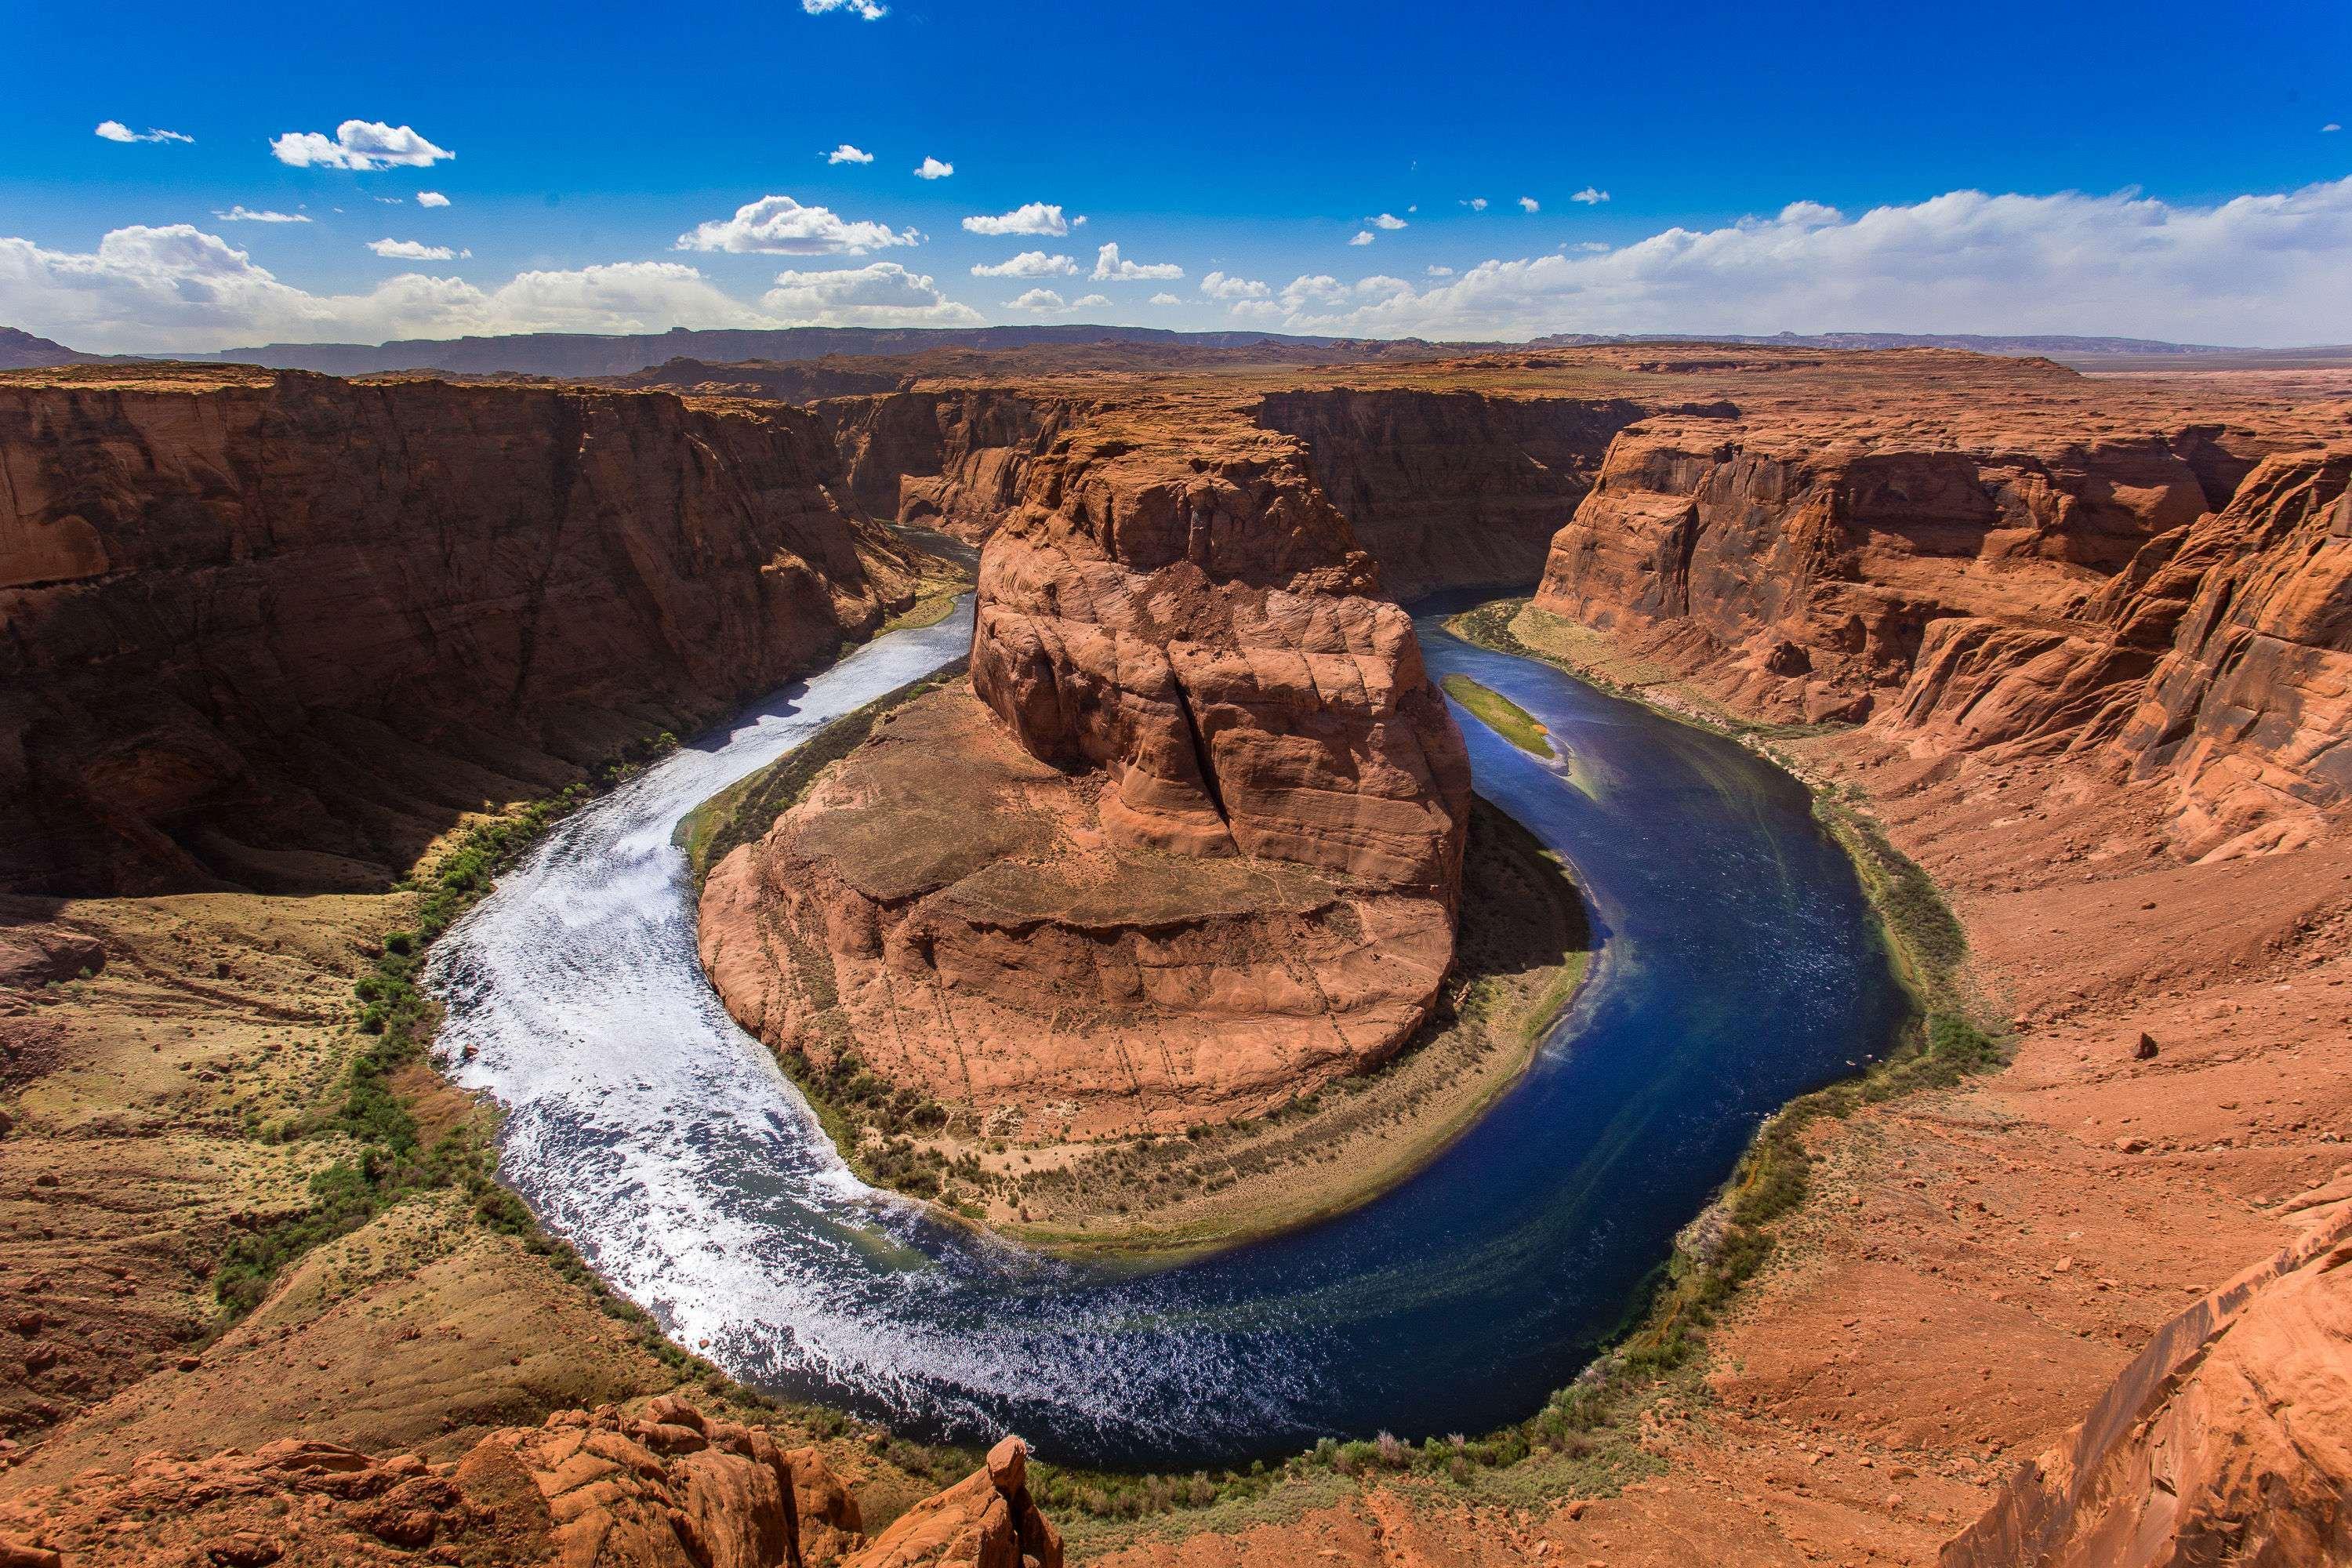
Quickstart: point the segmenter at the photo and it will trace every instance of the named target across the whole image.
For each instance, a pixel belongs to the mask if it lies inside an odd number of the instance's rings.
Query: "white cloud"
[[[1454,275],[1454,268],[1445,266],[1432,264],[1426,268],[1426,274],[1433,278],[1447,278]]]
[[[1055,290],[1042,287],[1030,289],[1005,303],[1005,309],[1030,311],[1063,310],[1070,308],[1063,296]]]
[[[1234,302],[1229,308],[1230,314],[1235,317],[1274,319],[1281,317],[1285,312],[1282,305],[1271,300],[1244,300]]]
[[[192,143],[194,139],[191,136],[168,130],[152,129],[144,133],[135,133],[121,121],[109,120],[99,123],[94,132],[98,137],[120,143],[155,142]]]
[[[762,327],[779,323],[719,290],[689,265],[639,262],[521,274],[493,290],[463,280],[404,272],[361,294],[318,295],[285,283],[225,240],[187,225],[131,226],[109,232],[91,253],[50,250],[21,238],[0,238],[0,320],[86,348],[105,352],[188,352],[276,342],[362,341],[541,331],[627,332],[685,327]]]
[[[384,205],[404,205],[406,198],[397,195],[379,195],[373,198],[380,204]]]
[[[971,276],[1029,279],[1055,276],[1076,276],[1079,268],[1072,257],[1059,254],[1049,255],[1041,249],[1021,253],[1003,262],[993,264],[975,264],[970,269]]]
[[[1405,220],[1388,213],[1383,212],[1369,221],[1372,226],[1384,230],[1393,231],[1403,229],[1408,226]]]
[[[1029,203],[1000,216],[974,216],[962,218],[961,228],[971,233],[988,236],[1025,236],[1061,237],[1087,220],[1082,216],[1066,220],[1059,204]]]
[[[788,325],[950,326],[980,324],[983,318],[970,307],[947,299],[929,275],[915,274],[895,262],[874,262],[862,268],[817,271],[786,271],[776,274],[775,287],[761,297],[760,305],[769,315]]]
[[[2352,249],[2352,177],[2286,193],[2244,195],[2212,205],[2178,205],[2126,192],[2109,196],[1995,195],[1966,190],[1851,216],[1818,203],[1795,202],[1777,215],[1702,231],[1675,228],[1609,250],[1486,262],[1443,284],[1388,292],[1367,303],[1302,300],[1290,322],[1302,330],[1460,338],[1529,336],[1556,331],[1814,331],[1836,330],[2117,334],[2245,344],[2305,343],[2352,340],[2352,272],[2340,259]]]
[[[912,172],[916,177],[929,181],[950,177],[954,174],[954,164],[929,155]]]
[[[872,0],[802,0],[803,9],[807,15],[817,16],[837,11],[856,16],[866,21],[877,21],[887,14],[887,7]]]
[[[1517,200],[1525,213],[1532,215],[1539,212],[1539,203],[1534,197],[1523,195]],[[1577,199],[1585,199],[1580,195]]]
[[[225,222],[255,222],[268,224],[310,223],[313,220],[306,215],[283,213],[273,210],[251,210],[240,204],[226,211],[215,211],[214,215],[216,219]]]
[[[1281,300],[1286,310],[1296,311],[1311,303],[1332,303],[1344,301],[1348,297],[1346,287],[1329,275],[1300,275],[1285,287],[1281,293]]]
[[[803,205],[789,196],[770,195],[739,208],[730,219],[708,221],[677,239],[677,249],[795,255],[862,255],[870,250],[918,244],[919,237],[912,228],[896,232],[879,222],[845,219],[823,205]]]
[[[869,164],[874,162],[874,156],[845,142],[830,153],[822,154],[829,164],[836,165],[845,163]]]
[[[1362,247],[1374,243],[1375,237],[1370,229],[1358,231],[1348,242],[1350,246]]]
[[[1463,205],[1466,205],[1475,212],[1484,212],[1489,205],[1487,198],[1481,196],[1467,199]]]
[[[2335,132],[2340,132],[2342,128],[2339,122],[2328,122],[2321,127],[2323,133]]]
[[[1221,271],[1213,271],[1201,279],[1199,286],[1201,291],[1211,298],[1228,300],[1264,300],[1270,297],[1272,291],[1265,283],[1226,274]]]
[[[367,247],[380,258],[423,261],[447,261],[455,258],[457,254],[450,247],[428,245],[415,240],[395,240],[388,237],[367,243]]]
[[[1607,243],[1596,241],[1579,242],[1573,248],[1578,251],[1593,254],[1606,253],[1612,248]]]
[[[425,191],[418,194],[415,199],[420,207],[432,208],[445,208],[450,205],[449,198],[437,192]]]
[[[1161,280],[1180,279],[1184,276],[1182,267],[1172,263],[1146,264],[1122,259],[1117,242],[1104,244],[1098,248],[1097,261],[1090,277],[1095,280]]]
[[[1589,185],[1571,195],[1571,200],[1584,205],[1596,205],[1607,203],[1612,199],[1609,192]]]
[[[1098,308],[1109,308],[1113,303],[1108,297],[1099,293],[1090,293],[1075,301],[1070,308],[1074,310]]]
[[[270,140],[273,155],[280,162],[295,167],[316,167],[366,171],[398,166],[425,166],[457,156],[454,153],[436,146],[405,124],[398,127],[354,119],[342,121],[332,139],[318,132],[289,132]]]
[[[1153,294],[1147,302],[1153,306],[1166,307],[1181,305],[1184,302],[1178,295],[1162,291]]]

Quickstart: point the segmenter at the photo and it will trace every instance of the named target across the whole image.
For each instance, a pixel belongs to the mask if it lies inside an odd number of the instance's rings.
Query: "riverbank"
[[[226,892],[121,899],[0,898],[0,1235],[7,1238],[0,1304],[37,1335],[14,1377],[0,1381],[0,1492],[63,1481],[87,1469],[126,1470],[140,1454],[254,1449],[288,1436],[450,1459],[496,1426],[535,1424],[549,1412],[685,1392],[705,1409],[821,1448],[878,1525],[971,1468],[970,1454],[902,1442],[827,1408],[782,1403],[736,1384],[609,1286],[494,1179],[498,1108],[453,1086],[425,1052],[441,1016],[417,983],[432,942],[548,831],[676,746],[662,735],[561,794],[467,816],[431,846],[397,887],[380,892],[295,897]]]
[[[1864,731],[1757,724],[1677,688],[1668,674],[1586,627],[1565,628],[1569,668],[1687,716],[1746,731],[1846,810],[1867,809],[1887,844],[1938,891],[1968,942],[1976,994],[2011,1033],[2004,1066],[1807,1120],[1791,1140],[1804,1156],[1802,1188],[1770,1225],[1773,1245],[1741,1289],[1721,1299],[1697,1353],[1594,1435],[1631,1445],[1649,1468],[1604,1486],[1516,1485],[1516,1467],[1458,1484],[1429,1472],[1371,1471],[1340,1490],[1226,1514],[1210,1536],[1152,1531],[1102,1560],[1127,1566],[1487,1560],[1777,1565],[1800,1561],[1933,1563],[1942,1543],[1977,1517],[2017,1463],[2047,1448],[2099,1398],[2116,1372],[2180,1307],[2333,1210],[2309,1205],[2348,1156],[2337,1130],[2352,1120],[2352,892],[2334,840],[2252,860],[2187,865],[2161,850],[2162,799],[2057,758],[2000,763],[1909,752]]]
[[[1376,1070],[1342,1079],[1266,1115],[1153,1136],[1026,1139],[965,1109],[882,1082],[850,1049],[821,1066],[793,1051],[779,1058],[858,1178],[1041,1250],[1067,1256],[1152,1255],[1168,1259],[1280,1232],[1350,1209],[1389,1190],[1433,1159],[1524,1072],[1550,1027],[1568,1007],[1592,954],[1582,902],[1564,866],[1509,816],[1482,799],[1473,809],[1456,964],[1435,1016]],[[960,675],[961,662],[843,717],[780,762],[739,782],[689,815],[677,832],[698,882],[730,850],[757,837],[889,714]]]

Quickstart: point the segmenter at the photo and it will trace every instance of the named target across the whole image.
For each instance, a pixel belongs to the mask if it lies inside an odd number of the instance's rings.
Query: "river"
[[[871,1415],[920,1438],[972,1439],[1021,1430],[1046,1458],[1184,1470],[1288,1453],[1321,1436],[1475,1434],[1529,1415],[1588,1361],[1773,1108],[1887,1049],[1905,1010],[1850,864],[1813,821],[1803,787],[1745,749],[1597,691],[1549,667],[1458,642],[1441,623],[1467,599],[1418,605],[1416,619],[1433,674],[1466,673],[1536,714],[1574,759],[1565,769],[1528,757],[1457,709],[1480,789],[1571,863],[1604,944],[1588,982],[1521,1081],[1430,1166],[1379,1200],[1300,1230],[1170,1267],[1069,1265],[981,1237],[856,1181],[765,1049],[730,1021],[698,968],[687,867],[670,835],[685,813],[846,712],[964,652],[970,601],[944,624],[882,637],[677,752],[563,822],[433,950],[427,982],[448,1009],[436,1048],[452,1078],[505,1108],[499,1173],[547,1225],[678,1338],[750,1384]]]

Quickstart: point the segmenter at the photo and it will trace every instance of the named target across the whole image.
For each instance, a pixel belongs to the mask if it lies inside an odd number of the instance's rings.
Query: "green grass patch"
[[[1449,673],[1441,681],[1446,693],[1489,728],[1522,751],[1547,761],[1557,757],[1545,725],[1507,697],[1466,676]]]

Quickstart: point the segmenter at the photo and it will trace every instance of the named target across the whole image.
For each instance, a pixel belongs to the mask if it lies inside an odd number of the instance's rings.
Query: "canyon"
[[[268,1150],[243,1130],[265,1085],[291,1102],[328,1093],[351,1049],[349,978],[405,918],[388,886],[484,806],[544,795],[586,777],[633,740],[685,731],[872,635],[948,571],[908,524],[982,545],[970,687],[934,691],[878,725],[755,842],[721,862],[703,891],[702,955],[730,1010],[770,1044],[821,1054],[854,1037],[877,1068],[1020,1131],[1046,1106],[1055,1137],[1167,1129],[1243,1114],[1379,1062],[1412,1035],[1452,964],[1469,788],[1453,727],[1391,596],[1486,583],[1534,592],[1511,625],[1525,647],[1701,722],[1730,726],[1823,788],[1865,803],[1952,900],[1973,949],[1975,985],[2015,1037],[1999,1072],[1884,1102],[1807,1131],[1811,1192],[1774,1239],[1773,1260],[1710,1332],[1706,1363],[1639,1415],[1654,1469],[1595,1499],[1458,1488],[1440,1477],[1376,1475],[1280,1517],[1108,1541],[1127,1562],[2195,1560],[2196,1542],[2269,1542],[2270,1562],[2341,1552],[2343,1468],[2263,1426],[2244,1392],[2335,1431],[2342,1402],[2340,1129],[2352,1108],[2345,879],[2347,671],[2352,671],[2352,389],[2340,372],[2090,378],[2035,360],[1656,342],[1496,352],[1436,362],[1056,370],[982,366],[856,396],[713,368],[722,395],[83,366],[0,375],[5,1286],[30,1350],[9,1406],[1,1535],[47,1531],[78,1553],[156,1496],[194,1496],[134,1454],[300,1434],[415,1463],[336,1458],[349,1473],[466,1494],[467,1455],[551,1441],[514,1434],[551,1413],[668,1394],[679,1378],[543,1257],[438,1197],[433,1226],[395,1208],[331,1245],[239,1329],[173,1370],[214,1330],[193,1266],[257,1212],[299,1213],[323,1167],[301,1144]],[[334,1394],[408,1326],[433,1336],[431,1373],[346,1405]],[[933,1489],[836,1443],[833,1458],[894,1509]],[[451,1127],[471,1114],[419,1064],[400,1092]],[[90,1468],[119,1478],[42,1515],[30,1491]],[[646,1519],[696,1516],[667,1450]],[[1111,1075],[1087,1030],[1168,1044]],[[1029,1052],[1038,1013],[1071,1015],[1070,1045]],[[468,1281],[538,1334],[456,1306]],[[557,1415],[548,1429],[620,1431],[623,1414]],[[950,1026],[893,1030],[897,1009],[929,1007]],[[2186,1500],[2150,1514],[2147,1476]]]

